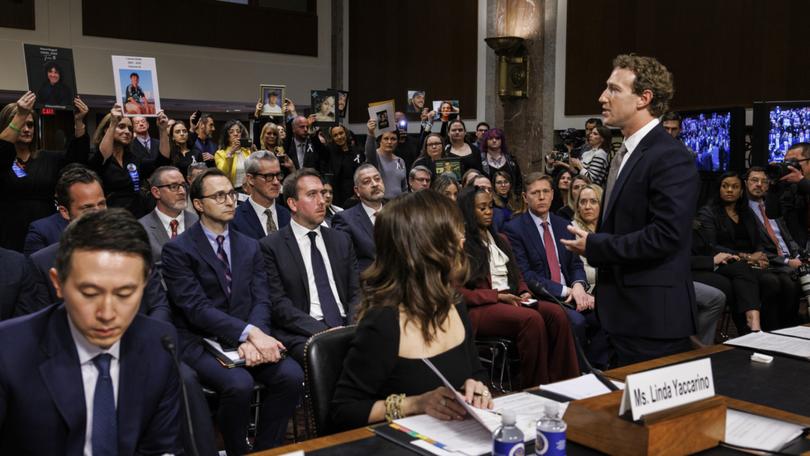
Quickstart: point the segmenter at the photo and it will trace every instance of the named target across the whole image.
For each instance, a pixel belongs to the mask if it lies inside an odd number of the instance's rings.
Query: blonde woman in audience
[[[578,227],[590,233],[595,233],[601,209],[601,203],[603,191],[600,186],[593,184],[585,184],[579,191],[574,204],[576,211],[573,222]],[[584,256],[580,256],[584,266],[588,283],[591,284],[591,294],[596,284],[596,268],[588,264],[587,260]]]

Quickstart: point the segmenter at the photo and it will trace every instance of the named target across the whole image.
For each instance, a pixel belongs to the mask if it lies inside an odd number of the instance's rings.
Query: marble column
[[[516,158],[524,174],[534,171],[543,170],[543,156],[553,147],[554,97],[554,78],[556,18],[556,0],[487,0],[487,36],[517,36],[525,38],[529,58],[528,81],[528,98],[502,99],[497,95],[497,58],[491,49],[487,51],[486,72],[486,118],[494,125],[504,129],[510,151]]]

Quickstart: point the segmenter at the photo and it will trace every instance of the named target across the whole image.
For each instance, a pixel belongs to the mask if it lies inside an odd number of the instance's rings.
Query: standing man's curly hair
[[[635,75],[635,80],[633,84],[633,93],[640,95],[646,90],[651,90],[653,97],[648,109],[651,115],[659,117],[668,111],[668,106],[674,94],[674,80],[671,72],[662,64],[653,57],[641,56],[633,54],[624,54],[616,57],[613,61],[613,67],[631,70]]]

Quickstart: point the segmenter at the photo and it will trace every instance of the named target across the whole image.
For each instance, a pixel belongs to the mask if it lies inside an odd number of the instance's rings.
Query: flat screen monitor
[[[805,101],[755,102],[753,113],[752,164],[761,166],[770,163],[783,161],[785,153],[792,145],[802,142],[810,142],[810,100]]]
[[[744,167],[744,137],[745,111],[741,106],[732,108],[722,108],[694,111],[679,112],[682,120],[680,138],[693,154],[697,168],[702,172],[722,173],[731,169],[740,170]]]

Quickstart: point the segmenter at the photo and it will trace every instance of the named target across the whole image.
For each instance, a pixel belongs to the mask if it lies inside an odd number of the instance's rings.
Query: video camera
[[[781,162],[767,164],[769,165],[766,168],[766,174],[769,179],[773,181],[778,181],[778,180],[791,172],[788,167],[791,167],[801,171],[800,161],[795,159],[786,159]]]

